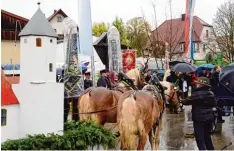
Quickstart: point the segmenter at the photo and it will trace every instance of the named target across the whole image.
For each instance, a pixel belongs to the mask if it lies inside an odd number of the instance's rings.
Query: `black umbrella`
[[[228,79],[232,81],[230,78],[233,77],[230,75],[233,75],[234,71],[234,63],[232,64],[231,64],[223,68],[222,69],[219,76],[220,81],[225,80],[223,79],[227,79],[228,81]],[[233,82],[234,84],[234,81]]]
[[[184,73],[189,72],[187,73],[192,72],[196,71],[197,67],[194,65],[193,65],[186,63],[180,63],[176,64],[176,65],[172,67],[172,71],[177,72],[178,72]]]
[[[229,65],[223,68],[222,67],[221,73],[225,73],[229,71],[234,69],[234,63],[233,63]]]
[[[226,86],[226,87],[230,92],[234,93],[234,67],[233,69],[225,72],[221,72],[220,75],[220,80],[219,78],[220,82],[221,83]],[[229,84],[227,87],[226,84],[229,83]]]
[[[179,63],[188,63],[184,61],[170,61],[169,64],[169,66],[173,66]]]

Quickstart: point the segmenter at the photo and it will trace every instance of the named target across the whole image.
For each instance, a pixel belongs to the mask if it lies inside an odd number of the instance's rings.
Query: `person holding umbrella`
[[[207,69],[206,77],[209,79],[211,79],[211,74],[212,76],[211,69]]]
[[[171,71],[170,74],[166,79],[166,81],[174,84],[177,82],[178,78],[178,77],[174,71]]]
[[[202,68],[202,71],[199,75],[199,77],[206,77],[207,73],[206,75],[206,69],[204,68]]]
[[[210,85],[210,81],[208,78],[204,77],[199,77],[197,81],[196,82],[197,88],[193,91],[191,96],[187,98],[182,100],[182,104],[187,105],[192,105],[192,117],[194,129],[194,132],[197,144],[199,150],[214,150],[214,147],[211,138],[210,133],[213,127],[214,122],[215,118],[214,110],[217,105],[217,101],[216,101],[214,93],[210,90],[211,86]]]
[[[182,96],[183,98],[184,99],[188,97],[188,84],[185,78],[185,74],[181,74],[179,80],[179,87],[183,94]]]

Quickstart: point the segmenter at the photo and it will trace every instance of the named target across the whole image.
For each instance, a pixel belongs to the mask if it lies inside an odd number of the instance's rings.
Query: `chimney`
[[[184,21],[185,21],[185,14],[182,14],[181,16],[181,20]]]
[[[54,10],[54,15],[57,11],[58,10]]]

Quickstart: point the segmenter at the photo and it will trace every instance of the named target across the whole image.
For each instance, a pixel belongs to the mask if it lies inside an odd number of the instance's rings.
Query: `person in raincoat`
[[[211,90],[210,81],[208,78],[204,77],[199,77],[197,81],[196,82],[197,87],[192,93],[192,95],[187,98],[182,100],[183,105],[192,105],[192,117],[194,129],[194,132],[197,144],[199,150],[214,150],[214,147],[211,138],[210,133],[212,130],[216,114],[213,112],[216,110],[217,102],[214,94]]]

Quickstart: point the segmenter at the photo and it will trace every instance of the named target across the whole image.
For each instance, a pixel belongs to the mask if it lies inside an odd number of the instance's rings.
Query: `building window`
[[[199,52],[200,47],[199,49],[199,43],[194,43],[195,48],[194,46],[194,52]]]
[[[50,39],[50,43],[54,42],[52,41],[54,40]]]
[[[53,72],[53,64],[51,63],[49,63],[49,72]]]
[[[62,17],[60,16],[57,17],[57,22],[62,22]]]
[[[209,36],[209,32],[210,31],[206,30],[206,38],[210,37]]]
[[[27,39],[24,39],[24,43],[27,43]]]
[[[181,52],[184,52],[185,48],[184,49],[185,45],[183,42],[181,45]]]
[[[1,109],[1,126],[5,126],[7,122],[6,119],[7,121],[7,110],[5,109]]]
[[[56,31],[58,30],[54,29],[55,32],[58,32]]]
[[[42,38],[36,38],[36,45],[37,47],[41,47],[42,46],[41,39]]]
[[[203,49],[204,53],[206,50],[206,46],[207,45],[203,44]]]

